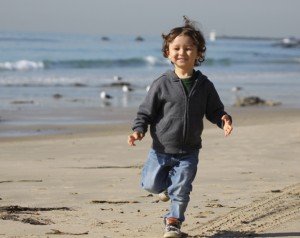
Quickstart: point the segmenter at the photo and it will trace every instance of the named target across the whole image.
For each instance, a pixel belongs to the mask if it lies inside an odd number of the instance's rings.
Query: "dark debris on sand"
[[[47,208],[39,207],[23,207],[15,205],[11,205],[13,206],[1,206],[0,209],[0,219],[5,220],[19,221],[20,222],[29,224],[34,225],[45,225],[54,224],[54,222],[49,219],[45,219],[40,217],[40,213],[37,212],[52,211],[60,210],[65,211],[70,211],[73,209],[66,207],[51,207]]]

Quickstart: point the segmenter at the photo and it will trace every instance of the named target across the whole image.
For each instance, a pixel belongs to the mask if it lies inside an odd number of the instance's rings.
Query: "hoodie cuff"
[[[135,132],[138,132],[144,134],[147,132],[145,131],[144,131],[143,127],[136,127],[131,129]]]

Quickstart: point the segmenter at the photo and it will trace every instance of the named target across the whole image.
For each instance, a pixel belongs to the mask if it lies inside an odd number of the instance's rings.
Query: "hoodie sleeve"
[[[212,82],[209,82],[208,89],[208,95],[206,109],[206,118],[211,122],[214,124],[217,124],[218,127],[223,128],[223,123],[221,119],[223,115],[227,114],[224,110],[224,106],[220,99],[220,98]]]
[[[132,128],[133,131],[137,131],[145,134],[147,132],[148,126],[149,125],[153,123],[156,117],[159,106],[159,91],[160,91],[156,80],[151,86],[149,91],[148,91],[147,95],[142,103],[139,107],[136,118],[134,120]]]

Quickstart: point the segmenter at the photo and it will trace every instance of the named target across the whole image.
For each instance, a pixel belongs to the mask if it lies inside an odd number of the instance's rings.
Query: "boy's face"
[[[183,35],[179,35],[169,44],[169,48],[167,52],[168,53],[168,57],[175,67],[176,68],[187,71],[189,72],[193,70],[195,62],[195,60],[199,58],[198,50],[193,41],[189,36]]]

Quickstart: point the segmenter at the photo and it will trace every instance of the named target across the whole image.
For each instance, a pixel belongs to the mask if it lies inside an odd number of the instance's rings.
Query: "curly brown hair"
[[[162,34],[163,42],[162,48],[163,56],[166,58],[168,58],[169,45],[177,36],[182,35],[188,36],[192,39],[194,43],[197,48],[200,58],[196,60],[194,66],[199,66],[205,59],[206,44],[205,39],[201,31],[196,27],[196,23],[192,21],[191,21],[185,16],[183,16],[184,20],[184,26],[180,27],[173,28],[168,34]]]

